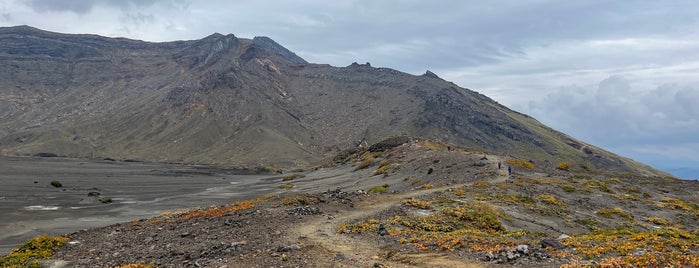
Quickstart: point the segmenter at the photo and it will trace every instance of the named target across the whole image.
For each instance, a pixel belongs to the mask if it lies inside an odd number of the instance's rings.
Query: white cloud
[[[635,90],[631,81],[619,76],[612,76],[600,82],[596,88],[562,87],[539,100],[530,102],[528,107],[531,114],[545,123],[560,130],[596,144],[616,147],[649,145],[670,147],[674,144],[684,144],[695,140],[699,131],[699,107],[695,104],[699,103],[699,84],[689,85],[665,84],[652,90],[642,91]]]

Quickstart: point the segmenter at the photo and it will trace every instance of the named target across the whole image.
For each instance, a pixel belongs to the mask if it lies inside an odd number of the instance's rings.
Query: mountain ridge
[[[0,107],[0,154],[25,155],[47,152],[72,157],[135,159],[153,161],[245,166],[259,165],[286,168],[309,167],[323,163],[340,151],[366,142],[372,144],[392,136],[405,135],[441,140],[463,146],[505,154],[550,165],[565,162],[621,171],[636,171],[650,175],[668,175],[650,167],[605,151],[547,127],[532,118],[501,105],[486,96],[444,80],[430,72],[417,76],[386,68],[376,68],[367,63],[339,67],[310,63],[267,37],[239,38],[234,35],[213,34],[200,40],[153,43],[122,38],[51,33],[26,26],[0,28]]]

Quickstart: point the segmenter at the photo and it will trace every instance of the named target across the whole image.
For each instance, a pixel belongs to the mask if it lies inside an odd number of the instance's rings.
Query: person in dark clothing
[[[498,162],[498,169],[501,169],[501,164],[502,163]]]
[[[511,166],[508,166],[508,175],[511,175],[512,174],[512,170]]]

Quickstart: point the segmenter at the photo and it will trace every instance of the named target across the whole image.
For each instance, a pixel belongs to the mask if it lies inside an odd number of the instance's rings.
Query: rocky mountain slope
[[[181,162],[242,166],[305,167],[317,165],[342,150],[376,142],[394,135],[421,136],[481,150],[555,164],[564,161],[620,171],[637,171],[647,175],[662,174],[650,167],[610,153],[549,128],[530,117],[511,110],[476,92],[443,80],[428,71],[423,75],[416,76],[385,68],[374,68],[367,63],[338,67],[309,63],[265,36],[246,39],[228,35],[214,34],[200,40],[153,43],[120,38],[52,33],[25,26],[0,28],[0,155],[23,155],[49,153],[72,157],[131,159],[165,162]]]

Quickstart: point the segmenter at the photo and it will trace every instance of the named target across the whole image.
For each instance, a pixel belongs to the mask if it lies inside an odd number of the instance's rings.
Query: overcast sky
[[[0,0],[0,26],[28,25],[46,30],[68,33],[87,33],[152,41],[165,41],[199,39],[216,32],[241,37],[268,36],[311,62],[345,66],[355,62],[371,62],[372,66],[388,67],[413,74],[422,74],[428,69],[449,81],[484,94],[511,108],[533,116],[546,124],[580,139],[684,177],[699,178],[699,1],[549,1],[545,0],[477,1],[456,0],[452,1],[308,0],[281,1],[247,0],[197,1],[177,0],[28,0],[24,1]]]

